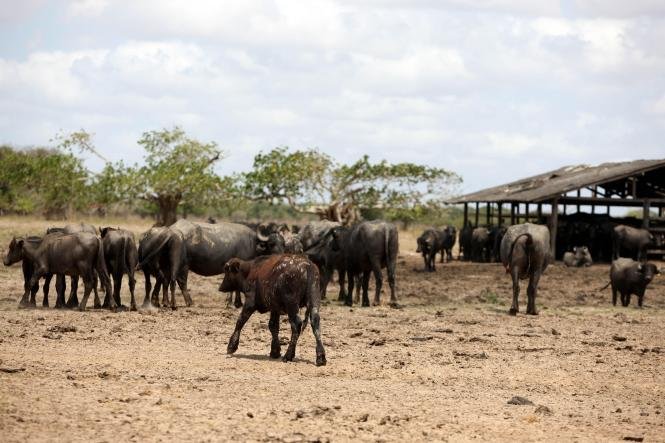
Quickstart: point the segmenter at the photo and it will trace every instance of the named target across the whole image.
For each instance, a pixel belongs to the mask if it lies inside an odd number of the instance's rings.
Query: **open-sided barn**
[[[464,204],[464,224],[468,224],[469,204],[475,204],[475,226],[478,226],[483,208],[486,225],[503,223],[508,220],[513,224],[529,221],[548,223],[551,233],[552,250],[557,251],[557,236],[560,226],[560,218],[566,217],[573,207],[578,217],[583,216],[589,219],[609,218],[611,207],[640,207],[642,216],[632,223],[648,229],[659,239],[665,237],[665,220],[663,216],[665,205],[665,159],[655,160],[638,160],[627,162],[604,163],[596,166],[582,165],[567,166],[545,173],[457,197],[450,200],[450,204]],[[660,254],[665,253],[661,242],[659,247],[648,252]],[[657,211],[655,217],[651,210]]]

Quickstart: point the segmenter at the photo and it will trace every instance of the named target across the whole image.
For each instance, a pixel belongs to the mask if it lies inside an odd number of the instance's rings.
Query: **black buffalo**
[[[613,260],[618,259],[623,252],[639,261],[646,258],[647,248],[654,243],[654,237],[647,229],[640,229],[624,225],[619,225],[614,227],[613,232]]]
[[[320,283],[321,297],[325,298],[328,285],[332,278],[336,270],[338,274],[339,290],[338,301],[346,301],[346,272],[344,266],[344,255],[339,249],[333,247],[333,230],[340,227],[341,223],[324,220],[311,222],[302,227],[298,235],[298,239],[302,245],[304,252],[312,262],[318,266],[320,274]]]
[[[463,260],[468,261],[472,260],[472,236],[474,228],[468,221],[467,222],[460,231],[459,238],[459,258],[463,258]]]
[[[620,294],[622,306],[626,307],[630,305],[631,294],[635,294],[638,298],[638,306],[642,307],[646,288],[656,275],[660,273],[657,267],[652,263],[641,263],[628,258],[620,258],[613,261],[610,270],[610,283],[612,290],[612,302],[616,307],[617,295]]]
[[[356,276],[362,275],[362,306],[369,306],[368,288],[370,273],[374,273],[376,289],[373,304],[379,305],[383,278],[381,269],[386,268],[391,293],[390,300],[391,307],[397,305],[395,278],[396,261],[398,250],[398,235],[397,228],[391,223],[380,221],[365,221],[348,228],[337,228],[333,230],[334,241],[332,248],[342,250],[344,258],[344,266],[348,280],[348,289],[345,303],[351,307],[353,290]]]
[[[29,294],[29,289],[36,285],[41,277],[48,277],[50,273],[80,277],[84,280],[85,290],[83,299],[79,305],[79,310],[84,310],[90,293],[93,289],[96,272],[105,288],[107,293],[111,293],[110,280],[106,268],[103,255],[103,247],[100,238],[93,234],[82,232],[75,234],[63,234],[59,233],[47,234],[38,245],[26,241],[22,238],[15,238],[11,241],[5,263],[13,263],[26,258],[34,264],[34,270],[21,301],[26,301]],[[59,303],[63,302],[64,293],[58,293]],[[115,308],[115,302],[111,297],[110,308]]]
[[[417,239],[417,247],[416,252],[421,253],[424,261],[425,270],[431,272],[435,272],[435,259],[437,253],[441,252],[442,260],[445,253],[443,250],[443,236],[441,231],[433,228],[428,228]]]
[[[453,260],[452,250],[456,242],[457,232],[456,227],[447,225],[443,227],[440,231],[442,238],[442,245],[440,261],[442,263],[444,263],[444,257],[449,262]]]
[[[478,227],[473,229],[471,239],[471,252],[472,260],[476,262],[489,262],[492,249],[492,243],[489,230],[485,227]]]
[[[512,305],[509,311],[510,315],[516,315],[519,311],[518,299],[520,290],[519,285],[519,280],[529,278],[529,282],[527,290],[527,314],[537,315],[535,302],[539,280],[551,260],[550,245],[550,233],[547,227],[526,223],[510,226],[507,230],[501,244],[501,259],[507,273],[511,274],[513,287],[513,298]]]
[[[291,327],[291,340],[283,358],[285,362],[294,360],[298,338],[310,319],[316,343],[316,366],[326,365],[325,351],[321,340],[319,311],[320,307],[319,275],[317,266],[303,255],[277,254],[278,255],[263,256],[250,261],[246,261],[234,258],[228,261],[224,268],[224,278],[219,288],[221,292],[242,291],[245,295],[245,303],[237,321],[234,331],[229,341],[227,349],[228,354],[234,354],[238,348],[241,330],[252,314],[256,311],[263,313],[270,312],[269,328],[272,336],[270,358],[279,358],[281,351],[279,336],[280,315],[287,314]],[[304,323],[299,316],[300,307],[306,307]]]
[[[138,256],[137,249],[133,233],[126,230],[107,227],[100,230],[103,244],[105,258],[107,269],[113,279],[113,296],[118,307],[122,305],[120,295],[123,275],[127,274],[131,298],[130,303],[130,309],[136,311],[135,291],[134,293],[136,281],[134,275],[135,269],[138,263]],[[110,294],[107,293],[105,298],[104,305],[108,305]]]

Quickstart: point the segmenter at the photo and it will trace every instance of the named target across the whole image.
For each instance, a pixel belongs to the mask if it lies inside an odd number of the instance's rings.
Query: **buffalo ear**
[[[229,267],[231,272],[236,273],[238,272],[239,268],[239,263],[236,261],[234,261],[230,263]]]
[[[250,271],[251,265],[250,267],[250,263],[246,262],[241,262],[243,263],[238,263],[239,267],[239,269],[244,277],[247,277]]]
[[[642,264],[643,263],[639,263],[637,269],[638,272],[642,273],[644,270],[644,268]]]

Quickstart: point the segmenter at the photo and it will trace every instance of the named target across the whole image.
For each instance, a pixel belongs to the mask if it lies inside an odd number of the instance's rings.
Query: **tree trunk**
[[[181,199],[181,196],[167,195],[160,195],[155,199],[159,209],[157,216],[157,225],[162,226],[169,226],[177,221],[177,209]]]

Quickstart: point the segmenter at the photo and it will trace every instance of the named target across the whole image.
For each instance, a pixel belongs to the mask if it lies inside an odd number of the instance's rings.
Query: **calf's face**
[[[242,291],[244,288],[245,279],[248,273],[249,269],[247,264],[238,259],[235,258],[228,261],[224,268],[224,277],[218,291],[225,292]]]
[[[22,239],[13,238],[9,246],[7,254],[3,259],[3,263],[5,266],[9,266],[22,260],[23,258],[23,248],[24,240]]]
[[[645,286],[649,284],[653,279],[656,275],[660,273],[657,267],[652,263],[646,263],[638,266],[638,271],[642,275]]]

